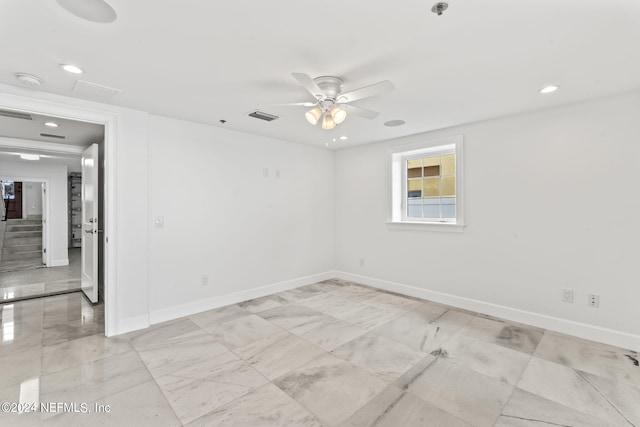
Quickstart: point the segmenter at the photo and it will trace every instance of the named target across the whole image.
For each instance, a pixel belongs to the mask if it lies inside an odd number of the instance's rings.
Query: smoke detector
[[[446,11],[448,8],[448,3],[444,2],[438,2],[432,7],[431,11],[439,16],[441,16],[445,10]]]
[[[18,81],[24,85],[27,86],[32,87],[36,87],[41,85],[43,81],[42,80],[42,79],[36,76],[30,74],[24,73],[16,73],[15,75]]]

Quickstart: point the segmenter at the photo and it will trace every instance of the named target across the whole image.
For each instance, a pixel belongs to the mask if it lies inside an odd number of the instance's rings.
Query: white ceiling
[[[31,113],[27,114],[30,119],[9,117],[2,114],[7,111],[17,113],[25,113],[4,109],[0,109],[0,137],[22,139],[33,141],[49,142],[59,144],[80,147],[87,147],[93,143],[99,143],[103,141],[104,137],[104,125],[84,122]],[[58,125],[56,128],[45,126],[46,122],[52,122]],[[59,138],[48,136],[41,135],[54,135],[65,138]],[[2,142],[0,139],[0,146]]]
[[[322,146],[342,134],[350,138],[334,145],[340,147],[377,141],[490,118],[565,104],[640,88],[640,0],[449,0],[450,8],[442,17],[429,12],[435,1],[379,1],[363,0],[310,2],[283,0],[277,2],[177,0],[107,0],[119,16],[113,24],[95,24],[73,16],[53,1],[23,0],[2,2],[0,20],[3,35],[0,83],[17,84],[15,72],[33,73],[44,80],[41,90],[69,96],[87,97],[72,91],[77,78],[123,91],[108,102],[154,113],[292,141]],[[353,103],[382,113],[373,121],[351,116],[331,132],[309,125],[304,118],[304,108],[263,106],[262,110],[282,116],[277,121],[265,122],[245,116],[250,111],[265,104],[310,101],[310,95],[291,77],[290,72],[343,77],[345,92],[386,79],[393,81],[397,91]],[[59,63],[74,63],[86,71],[80,77],[61,71]],[[537,90],[550,83],[562,86],[558,92],[542,96]],[[405,119],[406,125],[393,128],[383,127],[383,121]]]
[[[0,162],[4,161],[21,163],[26,166],[34,163],[34,161],[24,160],[18,156],[22,153],[35,153],[41,155],[40,160],[37,161],[38,164],[55,165],[62,165],[67,167],[68,172],[81,172],[81,162],[80,155],[76,155],[57,153],[51,153],[43,154],[34,150],[25,150],[21,149],[17,150],[6,149],[0,146]],[[16,177],[5,177],[6,178],[18,178]],[[2,171],[0,171],[0,176],[2,176]]]
[[[20,162],[28,164],[34,161],[21,159],[20,154],[37,154],[41,156],[37,163],[67,166],[69,172],[80,172],[80,157],[84,149],[93,143],[101,143],[104,139],[104,125],[77,121],[62,118],[30,113],[26,115],[31,119],[10,117],[1,114],[14,112],[24,114],[24,112],[4,109],[0,109],[0,161]],[[42,136],[40,133],[64,136],[64,139]],[[46,121],[58,124],[56,128],[45,126]]]

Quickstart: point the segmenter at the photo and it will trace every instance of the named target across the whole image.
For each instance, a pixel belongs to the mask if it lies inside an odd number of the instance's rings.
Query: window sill
[[[442,223],[411,221],[387,221],[387,228],[390,230],[409,230],[426,231],[449,232],[464,232],[465,224],[453,223]]]

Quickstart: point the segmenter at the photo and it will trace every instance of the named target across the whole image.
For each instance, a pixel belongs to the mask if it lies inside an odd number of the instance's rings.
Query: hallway
[[[81,249],[77,248],[69,250],[69,265],[61,267],[30,269],[19,271],[3,272],[0,276],[0,303],[10,301],[17,301],[38,296],[44,296],[55,295],[72,291],[79,290],[81,286],[81,273],[80,269]]]

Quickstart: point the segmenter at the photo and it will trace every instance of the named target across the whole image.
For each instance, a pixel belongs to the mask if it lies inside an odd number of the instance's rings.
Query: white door
[[[42,214],[42,261],[43,265],[47,266],[47,222],[46,209],[47,205],[46,192],[46,183],[43,182],[41,185],[42,198],[41,202]]]
[[[98,241],[99,237],[98,226],[98,217],[99,213],[98,198],[98,144],[93,144],[83,153],[82,158],[81,214],[82,220],[81,255],[81,288],[91,302],[98,302]]]

